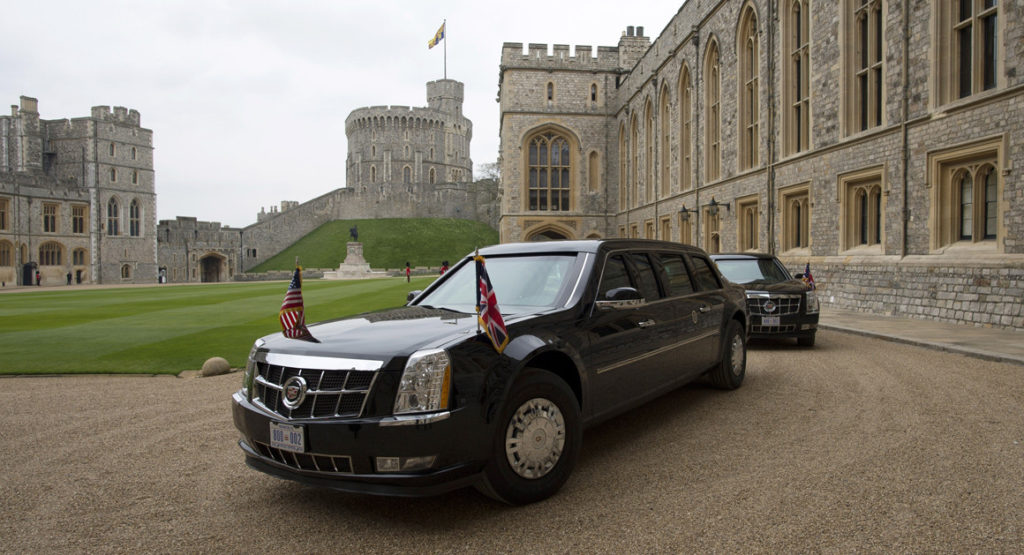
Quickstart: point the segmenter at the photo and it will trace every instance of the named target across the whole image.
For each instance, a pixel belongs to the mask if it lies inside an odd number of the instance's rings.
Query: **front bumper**
[[[303,426],[306,443],[306,452],[295,454],[270,447],[270,422],[286,422],[248,401],[239,390],[232,398],[234,424],[243,436],[239,444],[245,454],[247,466],[274,476],[313,486],[351,492],[387,495],[419,496],[434,495],[471,485],[477,481],[485,463],[488,442],[480,440],[487,436],[472,421],[467,410],[452,410],[450,417],[438,421],[395,426],[392,419],[376,418],[286,421],[290,424]],[[375,463],[377,457],[418,457],[437,456],[431,468],[413,472],[378,472]]]

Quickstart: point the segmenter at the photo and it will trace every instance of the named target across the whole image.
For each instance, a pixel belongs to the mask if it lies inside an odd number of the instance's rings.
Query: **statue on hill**
[[[358,241],[358,232],[357,225],[350,228],[349,233],[350,231],[350,236],[354,241]]]

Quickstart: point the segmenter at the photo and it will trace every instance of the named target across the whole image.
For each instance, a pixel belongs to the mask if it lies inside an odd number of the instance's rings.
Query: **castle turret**
[[[624,69],[632,69],[635,64],[639,61],[651,46],[651,42],[649,37],[643,36],[644,28],[641,26],[636,27],[634,32],[634,26],[628,26],[620,39],[618,47],[620,67]]]
[[[428,107],[435,110],[457,116],[461,116],[461,112],[464,95],[464,84],[454,80],[445,79],[428,82],[427,87]]]

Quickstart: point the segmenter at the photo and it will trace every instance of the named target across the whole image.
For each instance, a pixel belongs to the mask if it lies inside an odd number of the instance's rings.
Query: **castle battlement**
[[[574,55],[570,50],[570,46],[563,44],[555,44],[551,46],[551,54],[548,53],[549,45],[545,43],[529,43],[527,53],[523,54],[523,44],[506,42],[502,48],[501,64],[506,67],[522,68],[535,67],[545,69],[611,70],[619,67],[619,48],[614,46],[598,46],[596,57],[593,46],[587,45],[576,45]]]
[[[91,117],[99,121],[108,122],[125,123],[136,126],[140,126],[140,113],[135,109],[130,110],[124,107],[116,106],[112,109],[108,106],[94,106],[91,110]]]

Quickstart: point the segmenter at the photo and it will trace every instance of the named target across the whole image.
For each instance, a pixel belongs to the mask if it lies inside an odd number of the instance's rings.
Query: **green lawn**
[[[186,370],[198,370],[206,359],[217,355],[226,358],[233,367],[242,367],[254,339],[280,330],[278,312],[287,287],[286,282],[257,282],[196,285],[169,285],[153,287],[21,292],[0,295],[0,374],[103,373],[147,373],[176,374]],[[307,323],[404,304],[407,291],[425,288],[435,277],[421,277],[408,284],[401,278],[347,281],[305,281],[303,291]]]

